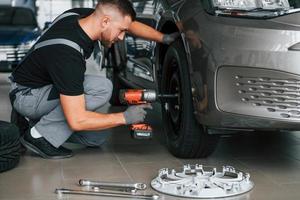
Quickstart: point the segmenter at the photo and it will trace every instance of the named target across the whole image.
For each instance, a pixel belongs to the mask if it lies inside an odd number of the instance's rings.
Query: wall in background
[[[72,8],[81,7],[85,7],[94,8],[94,7],[98,1],[99,0],[36,0],[36,5],[38,9],[37,12],[37,18],[39,26],[43,29],[45,22],[50,22],[54,20],[58,15],[67,10]]]

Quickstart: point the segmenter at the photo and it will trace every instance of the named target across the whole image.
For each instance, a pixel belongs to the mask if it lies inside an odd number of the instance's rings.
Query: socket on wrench
[[[81,179],[79,181],[79,185],[84,186],[90,186],[101,187],[118,188],[125,188],[129,190],[135,189],[138,190],[145,190],[147,187],[148,186],[144,183],[129,183],[111,182],[93,181],[89,180]]]
[[[131,198],[143,199],[150,200],[157,200],[161,197],[160,196],[156,194],[152,195],[147,195],[129,194],[123,193],[109,192],[105,192],[87,191],[81,190],[65,189],[61,188],[63,189],[56,189],[55,192],[57,194],[61,197],[65,194],[84,195],[99,196],[112,197]]]

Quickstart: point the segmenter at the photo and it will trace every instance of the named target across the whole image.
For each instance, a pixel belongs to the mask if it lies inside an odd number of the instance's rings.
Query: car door
[[[154,88],[155,75],[153,67],[153,59],[154,51],[156,44],[155,42],[136,37],[130,34],[126,34],[124,42],[125,42],[125,46],[127,59],[126,67],[124,73],[124,77],[128,82],[136,87],[145,88]],[[155,3],[151,0],[146,1],[139,1],[133,2],[133,4],[137,13],[137,17],[136,20],[143,23],[148,25],[156,29],[157,21],[155,15]]]

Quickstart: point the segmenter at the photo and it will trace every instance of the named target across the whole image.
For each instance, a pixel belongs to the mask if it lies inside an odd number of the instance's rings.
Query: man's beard
[[[114,40],[109,40],[111,39],[110,34],[111,36],[111,32],[110,31],[106,31],[103,35],[103,39],[102,42],[103,46],[107,47],[105,48],[109,48],[114,44],[112,43],[116,42],[117,38],[114,38]]]
[[[110,48],[112,46],[113,42],[109,41],[102,41],[103,46],[107,48]]]

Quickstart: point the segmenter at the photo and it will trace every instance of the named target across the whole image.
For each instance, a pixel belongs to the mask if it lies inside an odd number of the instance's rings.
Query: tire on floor
[[[20,158],[20,143],[19,138],[20,136],[18,128],[13,124],[8,122],[0,121],[0,172],[3,172],[11,169],[15,167],[16,167],[19,162]]]

